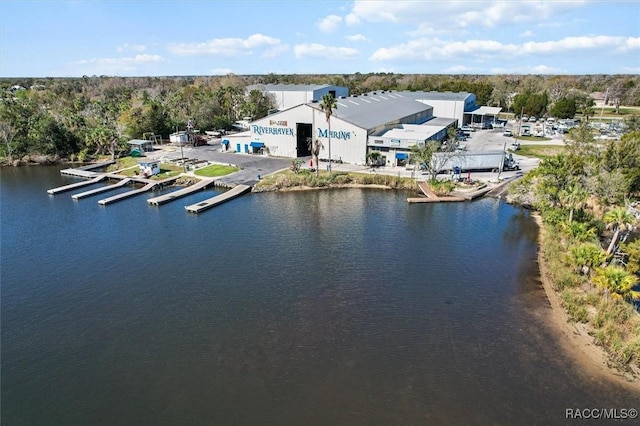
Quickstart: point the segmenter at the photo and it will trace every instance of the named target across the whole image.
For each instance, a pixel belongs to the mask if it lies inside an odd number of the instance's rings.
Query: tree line
[[[109,153],[127,151],[127,140],[138,138],[146,139],[149,134],[160,135],[166,139],[171,132],[185,129],[189,120],[200,130],[229,129],[236,120],[248,116],[254,119],[266,116],[275,106],[275,100],[258,90],[247,91],[248,85],[273,83],[286,84],[327,84],[348,87],[351,95],[380,90],[411,91],[468,92],[476,95],[478,105],[500,106],[505,111],[540,116],[550,113],[562,119],[577,113],[588,113],[593,104],[589,94],[595,91],[606,92],[614,105],[640,105],[640,78],[636,76],[557,76],[405,75],[389,73],[355,74],[345,75],[268,75],[246,76],[133,77],[85,76],[81,78],[0,78],[0,156],[9,161],[34,154],[82,160]]]

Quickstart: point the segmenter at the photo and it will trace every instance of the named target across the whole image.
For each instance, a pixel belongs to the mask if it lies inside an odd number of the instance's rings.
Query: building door
[[[297,149],[297,157],[305,157],[311,155],[311,151],[308,140],[312,137],[312,125],[305,123],[296,123],[296,127],[297,143],[296,147]]]

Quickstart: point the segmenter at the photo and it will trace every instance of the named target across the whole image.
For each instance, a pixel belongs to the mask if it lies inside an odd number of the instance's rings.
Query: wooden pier
[[[158,182],[150,182],[142,188],[130,191],[125,192],[114,196],[103,199],[98,201],[99,204],[104,205],[110,204],[142,193],[150,190],[154,187],[160,183]]]
[[[95,177],[88,181],[77,182],[75,183],[59,187],[47,190],[48,193],[53,195],[59,193],[69,191],[81,187],[87,186],[101,181],[107,178],[103,175],[94,175]]]
[[[90,196],[96,194],[108,191],[124,186],[128,184],[133,180],[126,178],[121,180],[115,184],[105,186],[84,192],[72,195],[72,198],[77,200],[78,199]]]
[[[247,185],[238,185],[233,188],[221,194],[214,197],[192,205],[186,206],[184,207],[188,212],[195,213],[199,213],[203,211],[211,208],[237,197],[251,190],[251,187]]]
[[[147,202],[154,205],[160,205],[183,197],[200,190],[204,189],[213,183],[215,179],[203,179],[198,182],[185,188],[180,189],[167,194],[152,198],[148,199]]]

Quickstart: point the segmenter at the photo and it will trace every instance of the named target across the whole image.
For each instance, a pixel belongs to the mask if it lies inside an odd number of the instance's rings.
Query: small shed
[[[144,156],[144,152],[149,152],[154,150],[152,141],[135,139],[128,142],[131,148],[130,155],[133,157],[137,157]]]
[[[138,164],[140,168],[140,174],[145,177],[149,177],[154,175],[158,175],[160,173],[160,169],[159,160],[139,160]]]

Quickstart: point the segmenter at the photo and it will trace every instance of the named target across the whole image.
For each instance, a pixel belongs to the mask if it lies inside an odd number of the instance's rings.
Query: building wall
[[[277,107],[279,110],[283,110],[287,109],[310,102],[313,100],[321,100],[324,95],[335,91],[335,97],[344,96],[348,96],[348,88],[337,86],[329,86],[314,90],[303,90],[299,91],[277,90],[267,92],[273,95],[277,103]]]
[[[297,144],[297,123],[311,124],[314,137],[321,141],[322,147],[318,158],[329,159],[329,127],[326,121],[324,113],[307,105],[300,106],[278,113],[252,123],[250,128],[251,136],[251,141],[263,142],[270,155],[294,158],[298,157]],[[331,121],[331,155],[332,159],[354,164],[365,164],[367,132],[363,129],[332,116]]]
[[[323,111],[315,111],[315,122],[314,137],[317,137],[323,145],[319,157],[323,159],[329,159],[329,143],[331,143],[331,158],[337,161],[341,161],[353,164],[365,164],[366,160],[367,146],[367,130],[332,116],[330,120],[331,137],[329,142],[329,127]]]

